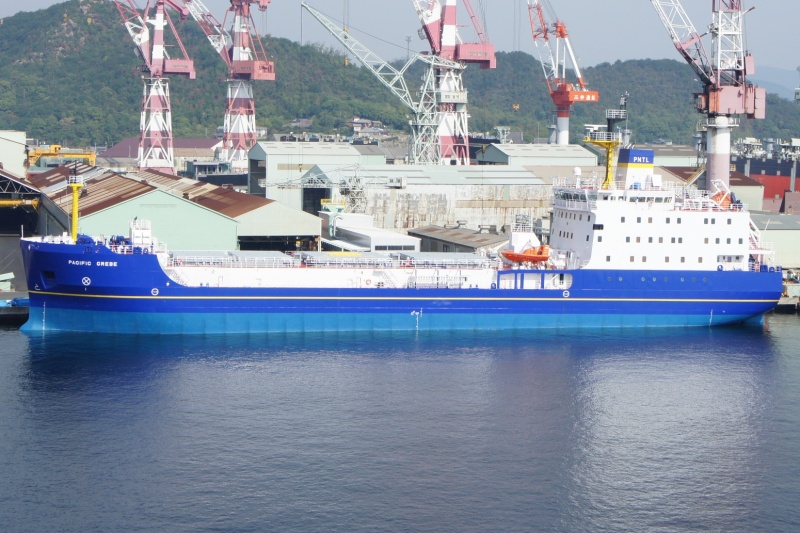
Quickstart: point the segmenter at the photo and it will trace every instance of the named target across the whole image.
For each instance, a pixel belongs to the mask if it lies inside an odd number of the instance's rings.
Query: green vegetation
[[[21,13],[6,19],[0,29],[0,129],[17,129],[45,142],[74,146],[106,145],[137,135],[142,94],[141,62],[113,4],[107,0],[73,0],[33,13]],[[267,37],[264,44],[276,63],[277,81],[254,83],[258,124],[278,133],[296,117],[314,118],[314,131],[328,133],[345,129],[345,123],[355,115],[380,120],[394,129],[406,129],[408,111],[364,69],[352,61],[348,66],[342,51]],[[700,89],[690,68],[676,60],[641,60],[602,64],[585,70],[585,78],[602,94],[600,103],[575,105],[572,116],[573,140],[580,139],[583,123],[603,123],[606,108],[615,107],[622,92],[630,93],[629,107],[635,143],[662,139],[688,144],[701,117],[693,109],[693,93]],[[470,92],[471,130],[490,131],[498,124],[524,131],[527,139],[545,136],[554,114],[539,63],[526,53],[499,53],[497,71],[469,68],[464,78]],[[173,126],[176,137],[210,137],[222,123],[225,94],[225,67],[195,23],[189,19],[178,28],[199,73],[196,80],[172,77]],[[734,136],[800,138],[800,106],[770,94],[767,121],[744,121]],[[421,73],[421,64],[408,75],[413,88]]]

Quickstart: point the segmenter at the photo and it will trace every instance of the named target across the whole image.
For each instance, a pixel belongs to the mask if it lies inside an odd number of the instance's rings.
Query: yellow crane
[[[50,157],[68,159],[78,159],[87,160],[90,166],[96,166],[96,152],[92,150],[79,150],[63,149],[61,145],[52,145],[44,147],[39,147],[28,150],[27,163],[27,167],[35,166],[42,157]]]

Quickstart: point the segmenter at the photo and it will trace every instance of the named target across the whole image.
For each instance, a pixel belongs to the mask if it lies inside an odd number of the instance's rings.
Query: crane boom
[[[679,0],[651,0],[652,4],[656,10],[673,43],[677,50],[704,83],[713,83],[713,72],[710,60],[706,52],[701,38]]]
[[[728,186],[730,177],[730,128],[738,126],[738,115],[744,114],[749,118],[765,118],[766,91],[747,82],[747,75],[754,73],[754,62],[752,56],[744,50],[743,32],[744,14],[742,0],[712,0],[713,21],[709,28],[712,38],[712,57],[707,56],[701,37],[695,29],[679,0],[650,0],[676,48],[698,76],[703,84],[703,92],[696,95],[696,109],[707,116],[706,126],[706,186],[710,189],[716,181]]]
[[[224,61],[226,65],[230,66],[231,60],[228,50],[231,45],[233,40],[230,34],[225,28],[223,24],[219,22],[201,0],[183,0],[192,17],[198,24],[208,39],[211,45]]]
[[[414,55],[400,70],[394,67],[370,50],[356,39],[346,30],[337,25],[319,11],[302,2],[301,6],[316,19],[367,68],[409,109],[414,113],[414,118],[410,123],[412,140],[410,158],[416,164],[442,164],[441,148],[438,141],[437,95],[435,79],[431,74],[434,70],[429,68],[420,91],[421,98],[415,101],[403,75],[415,61],[420,61],[437,68],[446,68],[456,71],[464,70],[465,64],[432,55]]]
[[[556,17],[547,0],[528,0],[528,10],[534,44],[537,50],[551,98],[556,108],[557,121],[556,142],[559,146],[569,144],[569,120],[572,104],[580,102],[599,102],[599,92],[588,89],[587,85],[582,75],[570,41],[566,25]],[[568,64],[572,69],[576,79],[575,83],[568,82]],[[555,44],[551,45],[551,35]]]

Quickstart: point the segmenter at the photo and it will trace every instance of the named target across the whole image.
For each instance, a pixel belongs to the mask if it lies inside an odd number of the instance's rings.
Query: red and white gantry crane
[[[589,90],[581,72],[570,42],[566,25],[556,17],[551,6],[547,0],[528,0],[528,9],[532,32],[551,98],[556,108],[557,119],[556,126],[556,145],[569,145],[569,120],[572,104],[579,102],[599,102],[599,91]],[[567,81],[568,71],[570,66],[575,76],[575,82]],[[551,38],[556,42],[551,45]]]
[[[697,31],[683,8],[679,0],[651,0],[677,50],[695,72],[703,85],[703,92],[696,95],[697,110],[707,116],[706,127],[706,187],[712,190],[714,182],[720,181],[728,187],[730,176],[731,128],[739,125],[738,115],[745,114],[748,118],[765,119],[766,91],[747,82],[747,76],[754,74],[754,59],[744,46],[744,15],[751,10],[743,10],[743,0],[712,0],[713,21],[709,28],[712,38],[712,55],[708,55],[703,45],[702,37]]]
[[[446,60],[464,64],[473,63],[478,64],[483,68],[496,68],[495,48],[489,41],[481,24],[469,0],[463,0],[479,39],[478,43],[462,43],[459,37],[457,25],[457,0],[411,0],[422,24],[422,30],[430,45],[432,55]],[[467,93],[462,80],[463,68],[451,68],[431,63],[429,68],[434,70],[435,86],[433,95],[428,96],[436,102],[438,121],[438,140],[441,152],[440,163],[469,165],[469,133],[468,126]]]
[[[426,165],[438,165],[443,163],[439,134],[439,110],[437,104],[437,93],[436,72],[438,68],[461,70],[465,69],[465,64],[429,54],[413,54],[401,68],[396,68],[378,56],[355,38],[348,29],[340,27],[329,18],[306,3],[301,1],[301,6],[316,19],[344,46],[387,88],[412,112],[409,122],[411,132],[409,158],[413,164]],[[428,64],[420,89],[413,93],[406,82],[405,75],[411,66],[418,61]]]
[[[230,162],[233,169],[242,170],[247,169],[247,152],[256,143],[257,135],[252,81],[271,81],[276,79],[274,64],[268,58],[261,39],[254,32],[255,25],[251,13],[251,5],[256,4],[263,13],[269,5],[271,0],[230,0],[230,7],[226,13],[225,21],[220,23],[200,0],[183,0],[186,6],[228,68],[227,92],[223,131],[223,149],[218,155],[218,159]],[[232,12],[233,16],[230,31],[226,29],[225,23]]]
[[[193,80],[196,75],[193,62],[189,57],[167,11],[167,6],[179,13],[181,21],[185,20],[189,14],[185,7],[172,0],[148,0],[144,10],[140,12],[133,0],[113,0],[138,51],[144,62],[143,71],[148,74],[144,78],[144,91],[140,122],[140,138],[138,154],[138,165],[140,169],[149,169],[175,174],[172,128],[171,107],[168,74],[175,74],[187,76]],[[180,57],[170,57],[165,42],[165,29],[169,27],[179,48]]]

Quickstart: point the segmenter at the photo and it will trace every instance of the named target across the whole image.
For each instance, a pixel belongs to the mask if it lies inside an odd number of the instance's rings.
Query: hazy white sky
[[[558,16],[567,24],[573,47],[583,67],[619,60],[653,58],[680,59],[651,4],[648,0],[549,0]],[[411,36],[411,50],[425,50],[425,43],[416,36],[419,25],[411,0],[307,0],[309,4],[337,21],[342,21],[346,15],[353,35],[385,59],[405,58],[407,45],[406,36]],[[796,0],[745,0],[745,7],[756,7],[747,16],[747,46],[756,57],[756,64],[794,70],[800,65],[800,47],[798,41],[797,22],[800,18],[800,3]],[[525,0],[470,0],[477,11],[485,13],[487,33],[500,51],[521,50],[534,54]],[[298,41],[323,43],[341,48],[309,14],[301,14],[300,0],[273,0],[266,14],[254,10],[259,31]],[[711,20],[712,0],[683,0],[683,5],[698,31],[702,33]],[[33,11],[57,4],[63,0],[1,0],[0,5],[0,18],[21,11]],[[203,0],[218,19],[223,20],[230,0]],[[475,38],[470,27],[464,27],[461,31],[463,41],[471,41]],[[460,9],[459,22],[466,26],[469,22],[465,9]],[[146,0],[135,0],[142,7]]]

